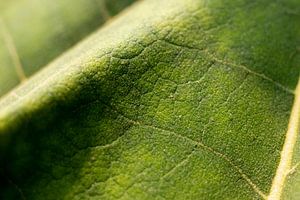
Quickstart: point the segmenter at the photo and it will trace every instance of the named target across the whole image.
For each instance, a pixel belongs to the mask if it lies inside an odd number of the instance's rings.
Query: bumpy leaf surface
[[[3,183],[1,189],[1,195],[7,198],[47,199],[266,199],[275,185],[273,179],[278,176],[278,167],[283,158],[282,150],[285,145],[292,110],[294,113],[293,100],[300,97],[295,90],[299,76],[300,60],[299,48],[300,42],[300,2],[296,0],[265,0],[261,1],[245,0],[150,0],[139,2],[120,16],[55,61],[0,101],[0,140]],[[299,199],[299,174],[295,167],[287,176],[281,196],[287,199]],[[299,159],[297,143],[291,151],[295,165]]]

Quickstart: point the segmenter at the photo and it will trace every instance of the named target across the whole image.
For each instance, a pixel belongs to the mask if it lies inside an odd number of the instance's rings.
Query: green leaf
[[[6,97],[0,103],[0,153],[2,173],[1,197],[35,199],[265,199],[277,199],[281,196],[290,199],[299,191],[298,170],[293,168],[299,159],[297,134],[299,130],[299,90],[295,91],[299,75],[300,2],[296,0],[261,1],[245,0],[224,0],[147,0],[139,2],[120,16],[56,60]]]
[[[135,0],[76,0],[76,3],[72,0],[17,0],[0,0],[0,96],[6,93],[21,82],[25,81],[32,74],[55,58],[70,47],[96,29],[102,24],[116,14],[126,6]]]

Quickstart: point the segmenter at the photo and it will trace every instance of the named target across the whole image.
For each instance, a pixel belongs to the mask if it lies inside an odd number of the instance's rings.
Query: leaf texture
[[[200,0],[146,0],[138,3],[49,65],[0,101],[0,146],[3,179],[1,195],[7,198],[46,199],[267,199],[280,162],[299,74],[300,3],[295,0],[234,1],[214,0],[210,1]],[[288,186],[283,195],[290,199],[289,190],[292,195],[297,195],[297,173],[287,180]],[[293,159],[297,159],[297,147]]]

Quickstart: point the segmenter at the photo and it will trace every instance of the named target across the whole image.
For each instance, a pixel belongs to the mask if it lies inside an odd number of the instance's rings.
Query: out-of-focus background
[[[73,46],[86,36],[90,34],[106,22],[112,17],[134,2],[136,0],[0,0],[0,97],[7,93],[13,88],[18,85],[44,66],[68,49]]]

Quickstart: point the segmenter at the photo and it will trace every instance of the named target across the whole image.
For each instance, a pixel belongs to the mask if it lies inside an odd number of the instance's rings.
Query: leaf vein
[[[160,39],[160,40],[172,45],[182,48],[186,48],[192,50],[202,51],[203,52],[213,60],[221,64],[222,64],[235,67],[247,72],[251,74],[261,78],[275,85],[279,88],[289,93],[294,94],[295,94],[295,92],[278,82],[274,80],[262,73],[258,73],[252,70],[250,70],[250,68],[240,64],[236,64],[232,62],[226,61],[218,58],[211,53],[204,49],[193,47],[187,45],[177,44],[168,40],[164,39]]]
[[[2,37],[4,38],[5,44],[8,50],[8,52],[13,62],[17,76],[18,76],[20,82],[24,82],[27,78],[26,76],[19,56],[13,39],[1,16],[0,17],[0,26],[1,28],[0,28]]]

